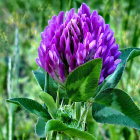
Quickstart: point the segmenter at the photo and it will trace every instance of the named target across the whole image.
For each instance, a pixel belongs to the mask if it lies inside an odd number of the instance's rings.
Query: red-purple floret
[[[58,16],[53,16],[51,20],[49,20],[48,25],[45,29],[41,34],[42,40],[38,49],[38,56],[39,56],[36,60],[37,64],[49,73],[52,77],[54,79],[59,82],[64,83],[66,78],[69,73],[73,71],[77,67],[85,63],[90,60],[97,58],[102,58],[103,62],[99,83],[100,85],[106,77],[114,72],[117,66],[122,60],[118,59],[121,53],[118,49],[119,48],[118,44],[115,44],[114,32],[110,28],[109,24],[106,24],[102,16],[98,15],[97,11],[90,12],[90,9],[84,2],[76,14],[74,8],[65,14],[65,21],[63,21],[64,12],[60,12]]]

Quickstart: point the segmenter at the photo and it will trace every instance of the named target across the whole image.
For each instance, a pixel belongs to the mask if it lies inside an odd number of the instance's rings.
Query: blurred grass
[[[120,48],[135,47],[140,47],[140,11],[139,0],[95,0],[91,1],[85,0],[40,0],[36,1],[32,0],[24,1],[26,0],[4,0],[0,2],[0,67],[0,110],[0,140],[8,139],[8,111],[7,104],[4,100],[8,98],[7,85],[8,60],[8,56],[12,58],[12,69],[13,69],[11,77],[12,79],[12,96],[19,96],[32,98],[37,100],[40,93],[40,89],[37,84],[32,74],[32,70],[38,69],[35,60],[37,56],[37,50],[39,43],[41,39],[40,34],[48,23],[48,20],[55,14],[57,15],[61,10],[66,11],[73,7],[77,10],[80,6],[83,1],[93,10],[98,10],[98,13],[104,17],[106,22],[110,25],[114,32],[116,38],[116,42],[120,45]],[[23,110],[20,107],[14,106],[14,116],[13,121],[14,125],[13,132],[13,139],[19,140],[28,139],[33,140],[38,139],[34,132],[35,122],[36,124],[36,119],[34,116]],[[128,92],[132,96],[136,103],[140,106],[140,59],[139,57],[134,60],[130,61],[127,65],[126,70],[120,83],[118,86]],[[95,132],[98,140],[108,139],[113,140],[133,140],[138,139],[136,135],[140,135],[140,132],[133,129],[126,128],[118,126],[107,125],[103,125],[99,126],[95,123]],[[16,52],[16,45],[15,41],[16,37],[15,32],[16,29],[18,29],[19,42],[18,43],[20,49]],[[14,71],[14,68],[19,64],[19,72]],[[15,66],[15,57],[19,56],[18,62]],[[103,136],[102,129],[103,128],[105,137]]]

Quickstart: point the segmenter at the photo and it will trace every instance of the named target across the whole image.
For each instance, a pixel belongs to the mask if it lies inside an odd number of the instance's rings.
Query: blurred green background
[[[26,111],[15,105],[9,104],[6,101],[7,98],[16,97],[28,97],[39,101],[39,95],[41,90],[37,84],[35,79],[32,73],[32,70],[36,70],[38,67],[35,62],[35,58],[37,57],[37,49],[39,45],[41,39],[40,34],[48,24],[48,20],[54,15],[58,15],[60,10],[66,11],[73,7],[77,10],[80,6],[83,1],[93,10],[98,10],[98,13],[104,17],[106,23],[109,23],[111,27],[115,33],[116,41],[120,46],[120,48],[136,47],[140,47],[140,38],[139,40],[140,32],[140,0],[72,0],[37,0],[39,1],[31,0],[0,0],[0,140],[12,139],[17,140],[36,140],[40,139],[36,135],[34,131],[36,121],[36,117]],[[140,57],[138,57],[128,63],[124,74],[122,79],[119,84],[118,87],[126,91],[131,95],[138,106],[140,107]],[[140,132],[135,130],[119,126],[109,125],[100,125],[95,123],[95,134],[98,140],[136,140],[140,139]]]

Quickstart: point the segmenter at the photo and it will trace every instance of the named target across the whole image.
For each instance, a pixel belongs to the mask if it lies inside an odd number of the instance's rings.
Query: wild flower
[[[65,20],[63,20],[64,12],[60,12],[58,16],[54,15],[50,21],[49,19],[48,25],[45,29],[41,34],[42,39],[40,45],[38,49],[38,57],[36,60],[37,64],[50,74],[52,78],[59,82],[64,83],[67,76],[70,73],[76,68],[81,65],[93,59],[102,58],[103,63],[100,77],[99,84],[101,84],[107,76],[113,73],[121,60],[118,59],[121,53],[118,49],[119,48],[118,44],[115,44],[114,32],[110,28],[109,24],[106,24],[102,16],[98,15],[97,11],[90,12],[90,9],[84,2],[78,10],[78,13],[75,13],[75,9],[73,8],[69,11],[65,13]]]

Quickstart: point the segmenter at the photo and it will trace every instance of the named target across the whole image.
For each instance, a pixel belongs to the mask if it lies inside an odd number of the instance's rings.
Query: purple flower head
[[[69,11],[65,13],[65,20],[63,20],[64,12],[60,12],[58,16],[54,15],[50,21],[49,19],[48,25],[45,29],[41,34],[42,39],[40,45],[38,49],[38,57],[36,60],[37,64],[50,74],[52,78],[59,82],[64,83],[67,76],[70,73],[77,67],[85,63],[90,60],[97,58],[102,58],[103,62],[99,83],[100,85],[106,77],[114,72],[117,66],[122,60],[118,59],[121,53],[118,49],[119,48],[118,44],[115,44],[114,32],[110,28],[109,24],[106,24],[102,16],[98,15],[97,11],[90,12],[90,9],[84,2],[79,9],[77,14],[74,8]]]

